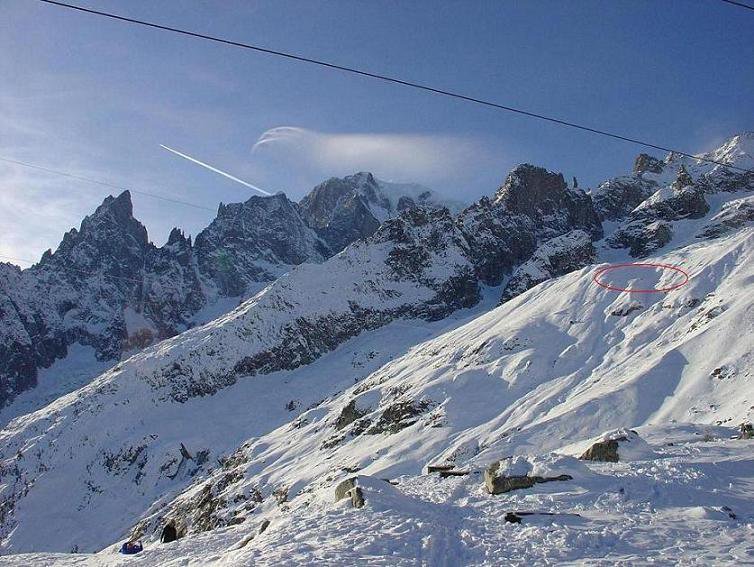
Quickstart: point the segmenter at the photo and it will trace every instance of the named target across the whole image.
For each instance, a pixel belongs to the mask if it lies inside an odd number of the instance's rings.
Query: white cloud
[[[261,135],[252,148],[252,154],[258,157],[271,154],[295,161],[295,166],[316,169],[327,175],[340,175],[361,171],[369,171],[386,180],[415,181],[430,184],[459,178],[460,172],[476,163],[484,161],[488,150],[477,140],[454,136],[394,133],[325,133],[297,127],[284,126],[271,129]]]

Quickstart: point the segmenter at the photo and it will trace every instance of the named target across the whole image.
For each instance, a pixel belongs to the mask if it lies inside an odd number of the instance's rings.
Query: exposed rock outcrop
[[[595,240],[602,237],[602,225],[592,204],[591,197],[581,190],[568,188],[562,174],[550,172],[543,168],[527,164],[523,164],[516,167],[507,177],[504,183],[497,191],[493,203],[497,206],[513,214],[525,216],[533,222],[535,232],[539,238],[551,238],[577,228],[587,231]]]
[[[739,439],[754,439],[754,425],[749,422],[745,422],[740,425],[740,430]]]
[[[632,211],[655,192],[659,186],[654,180],[646,180],[640,177],[620,177],[606,181],[597,187],[591,194],[595,208],[602,220],[614,221],[622,219],[629,215]]]
[[[336,486],[335,493],[335,503],[345,498],[349,498],[353,507],[356,508],[360,508],[364,506],[365,502],[364,493],[362,489],[358,484],[358,477],[354,477],[343,481]]]
[[[754,222],[754,198],[748,197],[730,202],[723,206],[722,210],[710,220],[710,221],[700,232],[696,237],[701,239],[712,238],[716,238],[728,233],[743,226],[749,222]]]
[[[437,209],[449,206],[455,212],[459,207],[457,203],[439,197],[428,189],[417,185],[388,183],[377,179],[370,173],[361,172],[344,178],[332,178],[315,187],[299,204],[299,210],[306,221],[329,246],[334,253],[339,252],[352,242],[372,236],[386,219],[398,216],[401,212],[419,207],[427,209]]]
[[[557,277],[584,267],[595,261],[595,249],[589,235],[582,230],[575,230],[561,236],[550,239],[538,247],[531,258],[516,269],[504,289],[501,298],[501,303],[507,301],[544,281]]]
[[[661,174],[664,166],[664,162],[645,153],[641,153],[635,158],[633,170],[634,174],[641,174],[647,172]]]
[[[705,197],[703,187],[695,184],[685,168],[681,167],[674,183],[657,191],[628,214],[628,223],[612,235],[608,240],[609,244],[614,247],[628,247],[633,257],[642,257],[657,249],[666,245],[672,238],[672,230],[670,222],[686,219],[695,219],[703,217],[710,209]]]
[[[194,246],[199,271],[205,279],[211,282],[221,296],[240,296],[249,291],[257,291],[262,285],[275,279],[293,266],[308,262],[322,262],[331,255],[331,251],[301,217],[295,204],[280,192],[272,197],[253,196],[245,202],[219,206],[217,216],[210,225],[197,235]]]

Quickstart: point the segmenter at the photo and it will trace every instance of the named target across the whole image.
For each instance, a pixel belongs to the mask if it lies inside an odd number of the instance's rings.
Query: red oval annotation
[[[592,279],[594,283],[606,289],[613,291],[632,293],[659,293],[668,292],[679,288],[687,284],[690,277],[689,273],[680,267],[666,264],[654,263],[624,263],[620,264],[613,264],[600,269],[595,272]],[[660,288],[636,289],[617,286],[601,281],[601,277],[609,272],[626,268],[642,268],[655,270],[659,269],[672,271],[682,275],[684,279],[676,284]]]

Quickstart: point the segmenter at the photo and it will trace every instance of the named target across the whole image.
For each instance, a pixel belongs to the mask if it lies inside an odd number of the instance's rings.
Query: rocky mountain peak
[[[654,173],[658,174],[662,172],[665,165],[663,161],[645,153],[640,153],[635,159],[633,168],[633,172],[636,176],[646,172]]]
[[[685,187],[692,185],[694,182],[692,178],[684,165],[681,165],[678,170],[677,177],[673,185],[674,189],[679,190]]]
[[[495,204],[504,205],[508,211],[531,216],[544,206],[549,207],[553,199],[567,191],[567,185],[562,174],[551,172],[543,168],[529,164],[520,164],[509,173],[504,183],[498,190],[494,199]]]
[[[132,219],[133,211],[133,206],[130,192],[129,190],[125,190],[115,198],[111,195],[104,199],[102,204],[95,210],[95,215],[104,214],[107,212],[111,213],[115,217],[124,220]]]
[[[735,164],[747,168],[754,166],[754,132],[743,132],[732,137],[719,147],[703,156],[719,162],[730,164]]]
[[[333,252],[339,252],[353,241],[371,236],[385,220],[397,216],[400,212],[417,207],[435,209],[451,203],[445,203],[431,191],[418,185],[383,182],[375,178],[373,174],[366,172],[360,172],[343,178],[331,178],[316,187],[299,202],[299,210],[306,221],[330,247]]]
[[[171,231],[168,238],[167,246],[180,245],[186,245],[191,246],[191,238],[185,236],[183,230],[176,227],[174,227]]]
[[[140,262],[149,244],[147,229],[133,217],[133,208],[129,191],[125,191],[116,197],[108,196],[94,212],[83,219],[79,230],[72,229],[65,234],[61,243],[54,253],[44,255],[39,265],[45,265],[58,259],[63,265],[77,264],[89,267],[101,265],[104,258],[114,259],[116,265],[123,265]]]
[[[376,187],[377,183],[376,179],[372,173],[370,172],[361,171],[351,175],[344,178],[347,182],[355,184],[361,186],[371,186]]]
[[[196,236],[195,247],[200,272],[213,281],[221,295],[233,296],[242,295],[247,289],[272,280],[291,267],[306,262],[321,262],[330,255],[330,251],[301,217],[298,207],[282,193],[270,196],[253,196],[243,203],[235,203],[219,206],[217,218]]]
[[[372,173],[360,172],[343,178],[331,178],[318,185],[300,201],[299,205],[310,226],[316,229],[323,229],[331,222],[340,200],[349,195],[351,199],[362,194],[373,199],[377,196],[377,185]]]
[[[570,189],[564,179],[562,173],[555,173],[531,164],[522,164],[515,167],[508,175],[504,183],[497,191],[493,202],[494,206],[510,213],[525,216],[534,221],[539,236],[549,238],[576,228],[583,228],[595,238],[602,237],[602,228],[589,196],[580,189]]]

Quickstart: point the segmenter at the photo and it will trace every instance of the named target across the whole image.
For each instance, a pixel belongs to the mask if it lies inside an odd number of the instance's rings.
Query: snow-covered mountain
[[[632,257],[642,257],[668,244],[674,237],[674,221],[704,217],[710,209],[710,200],[718,201],[727,197],[718,194],[749,190],[754,182],[754,133],[748,132],[733,137],[719,148],[700,157],[735,166],[740,169],[730,169],[717,164],[671,153],[662,161],[644,154],[637,157],[632,175],[620,177],[607,181],[590,193],[601,219],[608,221],[622,221],[620,227],[606,241],[613,248],[628,248]]]
[[[116,362],[120,357],[212,319],[234,307],[295,266],[304,263],[320,263],[357,238],[371,236],[380,224],[373,216],[368,230],[346,230],[339,235],[336,249],[316,234],[322,228],[308,212],[314,202],[318,213],[338,219],[342,227],[360,222],[345,211],[340,184],[351,184],[355,178],[364,179],[352,196],[382,219],[397,212],[395,207],[408,208],[407,201],[426,208],[438,209],[442,203],[432,192],[408,185],[395,185],[378,182],[369,174],[360,174],[340,180],[333,179],[318,187],[298,205],[281,193],[267,198],[255,196],[243,203],[221,204],[216,217],[193,241],[175,228],[164,246],[158,248],[149,242],[146,228],[132,216],[131,196],[127,191],[115,198],[109,196],[95,212],[83,220],[80,229],[68,231],[56,252],[48,251],[37,265],[23,271],[9,264],[0,264],[0,397],[0,409],[20,393],[37,385],[38,370],[67,357],[72,346],[92,348],[96,360]],[[13,409],[2,413],[12,415],[18,412]],[[99,363],[91,367],[101,371]]]
[[[117,562],[110,545],[133,534],[145,539],[145,564],[178,564],[192,557],[204,564],[273,564],[372,560],[376,564],[500,564],[515,554],[531,561],[634,560],[639,547],[672,558],[672,550],[697,545],[713,533],[727,544],[706,546],[721,563],[726,545],[740,561],[750,556],[750,441],[723,441],[740,422],[752,419],[753,314],[748,289],[752,280],[754,179],[748,174],[670,156],[662,161],[643,156],[632,174],[607,182],[589,194],[567,186],[561,175],[525,164],[513,170],[498,191],[454,215],[447,209],[408,208],[323,263],[298,265],[225,316],[153,345],[37,412],[14,419],[0,434],[0,535],[4,551],[99,551],[92,564]],[[684,268],[691,276],[688,284],[671,293],[634,296],[603,289],[592,278],[603,262],[629,261],[632,254]],[[647,442],[615,465],[573,460],[605,432],[634,427]],[[506,495],[484,495],[482,473],[488,464],[518,454],[494,473],[572,477]],[[634,268],[614,273],[615,284],[649,286],[676,284],[674,273]],[[742,135],[713,155],[743,168],[749,158],[752,135]],[[357,474],[360,497],[366,500],[361,510],[333,499],[336,484]],[[166,522],[174,523],[183,539],[163,546],[155,541]],[[519,527],[503,519],[513,511],[546,512]],[[431,464],[470,474],[446,479],[421,473]],[[44,555],[33,559],[66,563],[63,556]],[[635,439],[623,430],[605,439]],[[693,552],[678,552],[675,556],[694,561]]]
[[[420,557],[431,563],[432,550],[411,550],[410,540],[436,536],[456,554],[467,552],[479,562],[498,563],[488,547],[500,547],[500,530],[471,519],[480,511],[461,512],[466,501],[483,508],[487,523],[502,522],[506,512],[521,510],[582,514],[591,510],[589,532],[603,531],[614,514],[628,514],[617,532],[629,537],[644,503],[682,517],[731,505],[744,523],[754,520],[749,507],[753,494],[740,485],[734,491],[727,484],[736,477],[752,479],[751,442],[739,441],[723,455],[711,453],[709,460],[722,459],[725,472],[682,461],[691,452],[700,457],[697,444],[705,433],[710,441],[735,434],[734,426],[752,417],[754,342],[738,338],[754,328],[754,310],[744,284],[754,275],[754,227],[723,239],[694,244],[657,258],[659,262],[682,265],[695,274],[690,284],[673,296],[653,295],[635,299],[607,291],[591,283],[594,265],[546,283],[453,330],[417,346],[344,391],[300,413],[293,420],[263,436],[251,438],[210,473],[170,502],[158,501],[135,527],[134,535],[153,541],[164,523],[171,520],[191,538],[209,530],[252,524],[225,536],[227,553],[268,518],[271,532],[240,555],[244,560],[283,558],[280,547],[306,561],[322,550],[295,545],[298,538],[323,542],[333,560],[346,550],[336,541],[350,533],[361,544],[391,532],[401,517],[412,517],[422,524],[440,498],[453,501],[451,517],[437,516],[434,522],[455,533],[453,538],[431,524],[395,534],[399,542],[376,544],[386,557],[394,551],[407,564]],[[420,475],[431,465],[479,473],[488,464],[509,455],[541,455],[553,450],[578,455],[603,431],[640,426],[655,438],[656,454],[635,458],[637,465],[617,469],[623,478],[607,481],[612,470],[584,467],[576,485],[553,488],[494,504],[483,501],[481,477],[473,473],[458,483]],[[334,486],[357,473],[376,480],[362,489],[375,505],[346,517],[333,498]],[[679,441],[666,430],[675,423],[698,423],[676,429],[689,447],[669,450],[665,445]],[[458,533],[457,513],[468,520],[469,540]],[[671,274],[651,276],[660,284],[671,281]],[[746,541],[746,525],[738,530],[737,541]],[[641,279],[644,274],[637,269],[627,279]],[[382,479],[396,479],[397,489],[383,483]],[[572,465],[561,467],[557,472],[572,474]]]
[[[430,190],[420,185],[391,183],[379,180],[369,173],[362,172],[343,178],[332,178],[314,188],[298,205],[305,220],[329,246],[335,252],[339,252],[353,241],[371,236],[384,221],[397,215],[403,211],[418,207],[429,209],[447,208],[455,214],[464,207],[460,202],[442,198]]]

